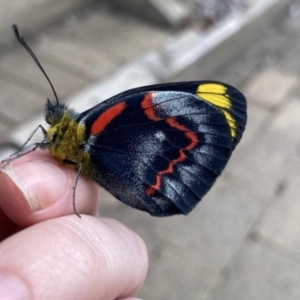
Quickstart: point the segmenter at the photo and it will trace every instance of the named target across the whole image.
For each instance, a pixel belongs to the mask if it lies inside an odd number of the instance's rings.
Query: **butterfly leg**
[[[41,125],[38,125],[33,131],[28,138],[21,147],[19,151],[17,152],[21,151],[22,151],[22,150],[30,141],[35,134],[39,129],[41,130],[44,136],[45,136],[47,132],[45,128]]]
[[[46,134],[46,131],[42,125],[39,125],[30,135],[29,137],[21,147],[18,151],[12,154],[7,158],[2,161],[1,162],[2,166],[0,169],[2,169],[8,165],[13,161],[18,158],[19,158],[27,154],[36,150],[37,148],[42,147],[46,145],[46,142],[44,141],[38,143],[30,144],[32,145],[27,145],[30,141],[39,128],[40,129],[41,129],[44,135]]]
[[[80,218],[81,218],[80,214],[78,213],[76,209],[75,198],[75,193],[78,182],[82,168],[82,164],[66,159],[62,161],[66,164],[67,164],[75,166],[78,168],[77,171],[76,177],[75,178],[74,183],[72,187],[73,194],[72,198],[73,208],[74,213]]]

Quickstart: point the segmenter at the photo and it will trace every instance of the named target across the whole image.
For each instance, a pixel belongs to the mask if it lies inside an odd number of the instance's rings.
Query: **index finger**
[[[9,218],[19,226],[24,227],[49,219],[74,213],[72,205],[73,192],[72,187],[75,181],[77,170],[73,168],[62,167],[47,151],[38,150],[24,156],[14,161],[0,172],[0,207]],[[93,181],[80,176],[75,191],[76,209],[80,213],[96,215],[98,210],[99,188]]]

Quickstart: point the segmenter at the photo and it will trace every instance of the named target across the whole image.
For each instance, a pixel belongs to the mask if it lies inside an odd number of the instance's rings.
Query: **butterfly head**
[[[45,116],[46,122],[50,125],[56,124],[57,123],[61,121],[65,113],[66,109],[66,107],[64,103],[51,102],[48,98],[47,101],[45,109]]]

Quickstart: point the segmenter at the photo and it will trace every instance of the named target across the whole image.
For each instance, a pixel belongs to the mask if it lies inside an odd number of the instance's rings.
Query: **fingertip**
[[[90,216],[82,215],[82,219],[67,216],[43,222],[30,227],[5,240],[0,248],[1,259],[0,264],[0,275],[8,269],[17,278],[26,278],[27,288],[38,299],[124,299],[136,296],[145,279],[147,271],[147,256],[141,239],[137,235],[120,223],[112,220],[95,218]],[[55,264],[55,277],[50,270]]]
[[[128,289],[124,289],[122,296],[137,295],[141,288],[146,278],[148,271],[149,258],[148,257],[148,251],[146,245],[144,241],[137,233],[130,229],[126,227],[120,222],[114,219],[101,218],[101,222],[107,226],[113,235],[119,237],[115,241],[115,246],[111,248],[120,250],[119,241],[123,241],[126,246],[126,250],[123,254],[123,260],[127,263],[131,261],[132,257],[134,257],[139,266],[133,273],[135,276],[135,278],[130,278],[131,282],[136,284],[127,284]],[[114,255],[113,251],[111,255]],[[137,300],[137,298],[131,298]]]
[[[3,172],[6,176],[6,183],[11,185],[12,189],[19,190],[27,204],[31,212],[38,211],[50,206],[59,199],[64,197],[67,191],[66,188],[68,185],[68,179],[66,173],[61,170],[58,166],[45,160],[37,160],[35,161],[31,161],[12,164],[5,168]]]
[[[27,287],[24,283],[21,278],[19,278],[16,276],[9,274],[9,272],[3,272],[1,273],[0,274],[0,291],[1,299],[32,299],[32,294],[31,296]]]
[[[114,219],[108,218],[101,218],[101,222],[111,229],[112,230],[118,235],[125,239],[125,238],[129,238],[128,243],[136,246],[131,250],[135,252],[138,257],[140,257],[140,260],[144,262],[144,265],[148,266],[148,251],[145,243],[143,239],[134,231],[129,228],[124,226],[120,221]]]
[[[72,187],[74,184],[76,176],[76,170],[60,166],[58,162],[50,156],[47,152],[38,151],[30,154],[15,161],[0,172],[0,205],[7,215],[16,223],[21,226],[26,226],[48,219],[74,213],[72,205],[73,195]],[[97,186],[87,179],[80,177],[75,192],[76,208],[79,213],[95,214],[98,206],[98,190]]]

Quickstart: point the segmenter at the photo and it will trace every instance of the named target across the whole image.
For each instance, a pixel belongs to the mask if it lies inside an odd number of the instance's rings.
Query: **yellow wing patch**
[[[227,87],[221,84],[217,83],[207,83],[203,84],[200,84],[196,92],[196,95],[202,99],[221,109],[223,113],[230,128],[231,137],[234,138],[236,137],[237,131],[236,133],[237,125],[236,121],[234,117],[230,112],[231,107],[232,109],[232,103],[230,97],[227,93]]]

